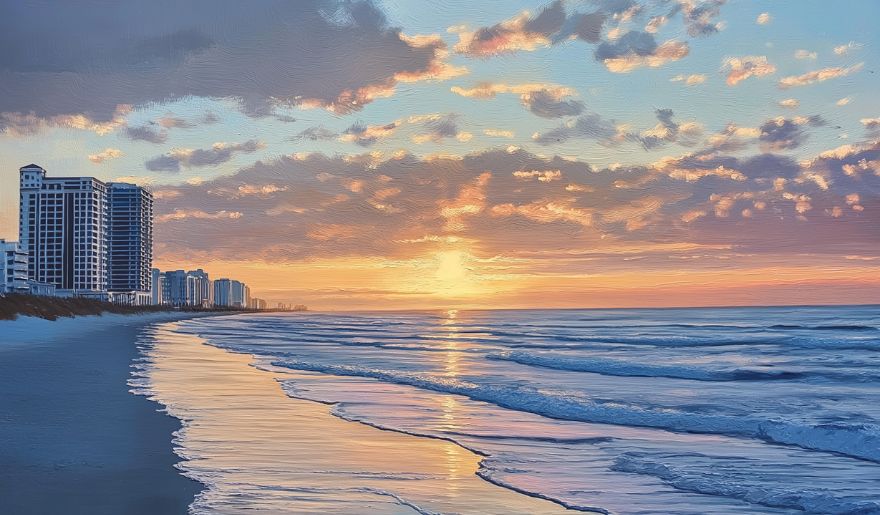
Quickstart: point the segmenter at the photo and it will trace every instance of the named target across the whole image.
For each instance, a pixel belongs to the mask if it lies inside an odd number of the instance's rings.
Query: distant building
[[[236,280],[232,280],[231,291],[231,302],[230,307],[237,308],[241,309],[246,307],[246,286],[242,283]]]
[[[210,307],[213,305],[213,288],[208,274],[201,269],[187,272],[187,305],[191,306]]]
[[[232,307],[232,280],[225,278],[213,280],[214,302],[214,306],[221,307]]]
[[[0,293],[29,293],[28,278],[28,256],[26,251],[16,242],[8,242],[4,239],[0,239],[0,271]]]
[[[214,280],[213,285],[214,297],[213,304],[218,307],[224,307],[238,309],[246,309],[251,305],[250,288],[245,284],[236,280],[225,278]]]
[[[163,291],[162,284],[164,279],[164,275],[158,268],[153,268],[151,271],[151,304],[156,305],[163,304]]]
[[[187,282],[187,273],[183,270],[177,270],[175,271],[168,271],[164,272],[163,292],[164,303],[172,306],[179,307],[187,306],[189,301],[189,292]]]

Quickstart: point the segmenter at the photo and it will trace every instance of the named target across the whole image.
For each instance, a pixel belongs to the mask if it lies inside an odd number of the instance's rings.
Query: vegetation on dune
[[[86,315],[100,315],[105,313],[118,314],[135,314],[151,312],[176,311],[242,311],[220,308],[210,309],[182,308],[178,309],[167,306],[136,306],[120,305],[98,300],[83,298],[65,298],[38,296],[19,294],[8,294],[0,297],[0,320],[13,320],[20,316],[36,317],[51,320],[55,320],[60,317],[70,317]]]

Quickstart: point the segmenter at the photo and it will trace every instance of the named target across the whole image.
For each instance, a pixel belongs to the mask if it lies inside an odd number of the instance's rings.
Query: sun
[[[433,260],[436,266],[434,277],[436,283],[435,289],[439,294],[454,296],[464,296],[476,293],[477,287],[477,279],[473,269],[474,258],[466,252],[461,250],[447,250],[436,253]]]
[[[447,283],[454,283],[462,281],[467,278],[469,272],[465,264],[466,256],[464,252],[459,250],[442,251],[435,256],[438,264],[435,275],[440,282]]]

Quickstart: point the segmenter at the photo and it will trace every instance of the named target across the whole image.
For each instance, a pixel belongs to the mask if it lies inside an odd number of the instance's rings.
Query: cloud
[[[187,149],[176,150],[149,160],[144,164],[149,171],[171,172],[175,173],[180,171],[181,167],[195,167],[216,166],[231,160],[236,153],[254,153],[265,145],[255,140],[250,140],[243,143],[232,144],[220,142],[214,144],[210,149],[197,149],[193,150]]]
[[[660,28],[668,23],[668,16],[657,16],[650,19],[644,29],[645,32],[654,34],[658,32]]]
[[[511,203],[499,204],[492,207],[490,213],[495,217],[505,218],[518,216],[532,220],[540,223],[567,222],[582,225],[586,227],[591,227],[593,223],[593,212],[585,208],[573,207],[570,203],[554,201],[535,201],[527,204],[517,205]]]
[[[345,142],[351,142],[364,147],[371,146],[378,141],[392,135],[400,125],[400,120],[383,125],[366,125],[357,123],[349,127],[339,136],[339,140]]]
[[[706,75],[700,74],[693,74],[689,75],[677,75],[670,79],[671,82],[682,82],[688,86],[692,86],[701,84],[705,82],[707,78]]]
[[[837,100],[835,104],[840,107],[847,105],[851,102],[852,98],[850,97],[844,97]]]
[[[686,56],[690,50],[687,42],[670,40],[658,45],[653,36],[674,15],[680,13],[689,35],[696,37],[715,33],[724,26],[716,19],[725,0],[676,0],[671,11],[665,1],[652,4],[640,4],[630,0],[600,0],[592,3],[596,11],[589,13],[566,11],[563,1],[557,0],[534,14],[527,12],[494,25],[471,30],[464,26],[450,27],[450,31],[458,34],[460,40],[454,48],[457,52],[473,57],[489,57],[519,51],[531,51],[574,40],[599,45],[593,56],[613,72],[624,73],[639,67],[658,67]],[[623,27],[638,17],[647,19],[644,32],[629,31]],[[609,19],[619,25],[608,30],[604,42],[602,36],[604,25]]]
[[[494,98],[499,94],[519,94],[522,105],[535,115],[546,118],[553,118],[567,116],[574,116],[580,114],[585,107],[582,101],[566,99],[576,93],[573,89],[551,84],[541,84],[531,83],[510,85],[502,83],[482,82],[470,88],[455,86],[451,87],[452,92],[465,97],[484,100]]]
[[[769,120],[760,127],[760,133],[759,140],[767,151],[776,151],[796,148],[802,145],[808,136],[803,129],[805,126],[820,127],[827,125],[827,123],[821,116],[814,115],[809,117],[798,117],[791,119],[780,117]]]
[[[716,33],[723,28],[723,23],[715,21],[720,14],[720,7],[725,4],[727,0],[678,0],[678,4],[677,8],[682,11],[688,32],[692,36],[704,36]]]
[[[58,128],[84,130],[91,131],[98,135],[105,135],[125,125],[125,117],[132,110],[130,105],[119,105],[114,111],[111,119],[104,121],[96,121],[82,114],[55,115],[48,117],[40,117],[32,111],[26,114],[19,112],[0,112],[0,132],[6,135],[14,137],[33,136],[48,128]],[[2,89],[0,89],[0,96],[2,96]]]
[[[211,190],[209,193],[224,195],[233,198],[239,198],[243,196],[255,196],[263,198],[271,197],[275,193],[287,191],[289,186],[279,186],[273,183],[261,184],[263,185],[251,184],[242,184],[233,190]]]
[[[692,122],[685,124],[679,124],[673,120],[674,114],[671,109],[659,109],[654,111],[659,123],[652,128],[641,132],[637,135],[633,134],[627,135],[627,139],[632,139],[637,141],[647,150],[661,146],[666,143],[679,142],[686,145],[691,145],[696,144],[696,138],[702,135],[702,126],[696,123]]]
[[[124,154],[121,150],[109,147],[104,150],[95,154],[88,155],[88,159],[93,163],[97,164],[101,164],[107,161],[121,157]]]
[[[483,133],[488,136],[493,137],[508,138],[508,139],[516,137],[514,131],[507,130],[495,129],[488,128],[484,129]]]
[[[813,51],[803,50],[805,49],[800,49],[795,52],[794,57],[800,60],[807,60],[805,59],[813,60],[817,59],[817,53]]]
[[[542,89],[522,94],[521,99],[524,106],[535,115],[546,118],[555,118],[567,116],[574,116],[578,115],[584,111],[585,107],[584,103],[576,100],[565,100],[564,96],[553,90],[546,89]]]
[[[607,41],[599,45],[594,52],[595,59],[603,63],[609,71],[617,73],[626,73],[640,67],[659,67],[687,56],[689,52],[688,43],[670,40],[658,45],[652,34],[632,30],[612,43]]]
[[[558,143],[563,143],[573,138],[584,139],[589,139],[601,141],[611,141],[618,135],[618,131],[614,122],[604,119],[599,115],[595,113],[589,113],[579,117],[573,121],[541,134],[536,133],[533,137],[533,140],[540,145],[548,145]]]
[[[243,111],[255,117],[270,114],[277,103],[321,106],[342,113],[358,110],[375,99],[392,94],[397,83],[427,80],[441,80],[466,71],[446,63],[447,48],[439,37],[407,36],[388,24],[382,12],[370,1],[325,0],[273,1],[253,5],[230,0],[200,1],[183,8],[174,0],[157,0],[144,5],[121,3],[110,6],[99,0],[89,0],[75,4],[61,0],[23,4],[0,18],[0,44],[5,49],[0,59],[0,112],[49,119],[61,115],[80,115],[99,124],[113,119],[119,105],[140,106],[192,97],[237,99]],[[53,37],[35,41],[31,30],[37,25]],[[129,21],[140,20],[135,28]]]
[[[776,72],[776,68],[773,64],[769,63],[766,56],[744,56],[727,58],[723,63],[722,70],[727,71],[727,77],[726,81],[729,86],[735,86],[740,82],[750,77],[760,77],[772,74]]]
[[[567,14],[562,1],[558,0],[543,8],[534,16],[527,12],[492,26],[480,28],[473,31],[462,28],[458,31],[459,41],[455,48],[457,52],[474,57],[485,57],[518,51],[532,51],[573,37],[593,44],[600,40],[603,25],[608,15],[602,12],[596,12],[587,14],[577,13]]]
[[[179,117],[169,116],[161,117],[157,122],[157,124],[166,129],[171,128],[190,128],[195,127],[195,124]]]
[[[166,142],[168,137],[168,132],[164,130],[156,130],[152,125],[142,125],[144,126],[126,127],[125,134],[129,139],[136,141],[145,141],[158,144]]]
[[[731,152],[743,149],[751,142],[759,137],[761,133],[760,128],[746,127],[741,127],[731,123],[727,125],[723,131],[709,136],[707,142],[714,151]]]
[[[843,56],[848,55],[851,51],[856,50],[862,48],[862,44],[851,41],[846,44],[840,45],[833,48],[834,53],[839,56]]]
[[[296,140],[323,141],[336,139],[339,135],[336,133],[322,126],[315,126],[305,129],[290,139]]]
[[[760,127],[761,132],[759,139],[765,146],[769,150],[782,150],[796,148],[802,144],[806,136],[801,127],[788,119],[778,118],[765,123]]]
[[[222,219],[233,220],[239,219],[244,215],[240,212],[223,210],[211,213],[196,209],[188,210],[180,209],[176,209],[172,212],[158,216],[156,220],[159,224],[171,221],[179,221],[188,219],[211,220],[218,220]]]
[[[535,180],[546,183],[559,180],[562,176],[562,172],[559,170],[520,170],[512,173],[513,176],[520,179],[529,180]]]
[[[793,98],[790,98],[782,100],[777,103],[782,107],[789,108],[793,109],[799,107],[800,104],[798,100]]]
[[[523,150],[488,150],[456,157],[423,158],[404,153],[366,161],[326,155],[286,156],[257,162],[234,174],[192,185],[164,186],[161,201],[156,203],[156,217],[165,224],[157,237],[157,253],[184,259],[233,259],[246,247],[253,259],[284,263],[324,257],[381,256],[385,259],[405,259],[448,249],[449,244],[467,245],[475,255],[496,256],[535,255],[553,250],[554,255],[583,252],[604,252],[621,245],[671,244],[735,246],[739,252],[779,252],[779,241],[786,241],[786,252],[823,252],[845,244],[849,254],[871,255],[879,242],[874,226],[880,180],[880,151],[875,144],[865,143],[838,148],[801,162],[777,154],[734,156],[708,148],[648,165],[599,168],[578,160],[536,156]],[[279,239],[277,230],[267,231],[266,216],[274,227],[285,228],[285,238]],[[858,217],[863,222],[839,226],[837,222]],[[183,238],[187,234],[200,234],[199,239]]]
[[[678,143],[688,146],[695,145],[702,135],[702,125],[695,122],[689,122],[681,124],[673,120],[674,112],[669,109],[658,109],[654,112],[658,120],[658,124],[651,128],[638,132],[628,131],[625,127],[619,126],[613,121],[607,120],[595,113],[589,113],[578,118],[567,122],[556,128],[543,133],[534,133],[532,140],[541,145],[548,145],[565,142],[571,139],[589,139],[598,141],[601,145],[610,146],[618,145],[626,141],[635,142],[647,150],[659,147],[669,143]]]
[[[765,25],[769,24],[772,20],[772,18],[770,14],[766,12],[764,12],[759,15],[756,19],[756,23],[759,25]]]
[[[849,67],[830,67],[808,72],[801,75],[786,77],[780,80],[778,84],[779,88],[784,89],[792,87],[803,86],[849,75],[861,70],[864,63],[859,63]]]
[[[472,134],[461,131],[458,126],[459,115],[455,114],[448,114],[444,115],[432,115],[411,117],[408,122],[420,124],[428,131],[417,134],[412,137],[412,141],[417,144],[422,144],[428,142],[440,143],[447,138],[455,138],[461,141],[467,141],[472,138]]]

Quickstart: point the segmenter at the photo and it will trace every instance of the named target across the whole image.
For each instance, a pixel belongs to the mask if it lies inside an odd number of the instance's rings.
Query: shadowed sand
[[[0,323],[0,514],[109,514],[146,515],[183,513],[203,486],[183,476],[173,466],[180,460],[171,450],[172,433],[180,427],[179,421],[158,411],[159,406],[145,398],[129,394],[130,363],[138,354],[134,343],[144,328],[154,321],[182,316],[166,315],[82,317],[54,322],[26,319]]]
[[[233,353],[204,344],[200,338],[176,332],[174,323],[154,326],[150,331],[147,361],[140,383],[155,399],[167,405],[169,412],[186,423],[177,443],[189,459],[180,465],[188,474],[209,484],[196,502],[197,511],[228,514],[247,513],[474,513],[537,514],[565,512],[563,507],[490,484],[476,476],[480,456],[449,442],[385,431],[354,422],[345,421],[330,414],[331,406],[287,397],[276,380],[276,374],[252,367],[252,356]]]

